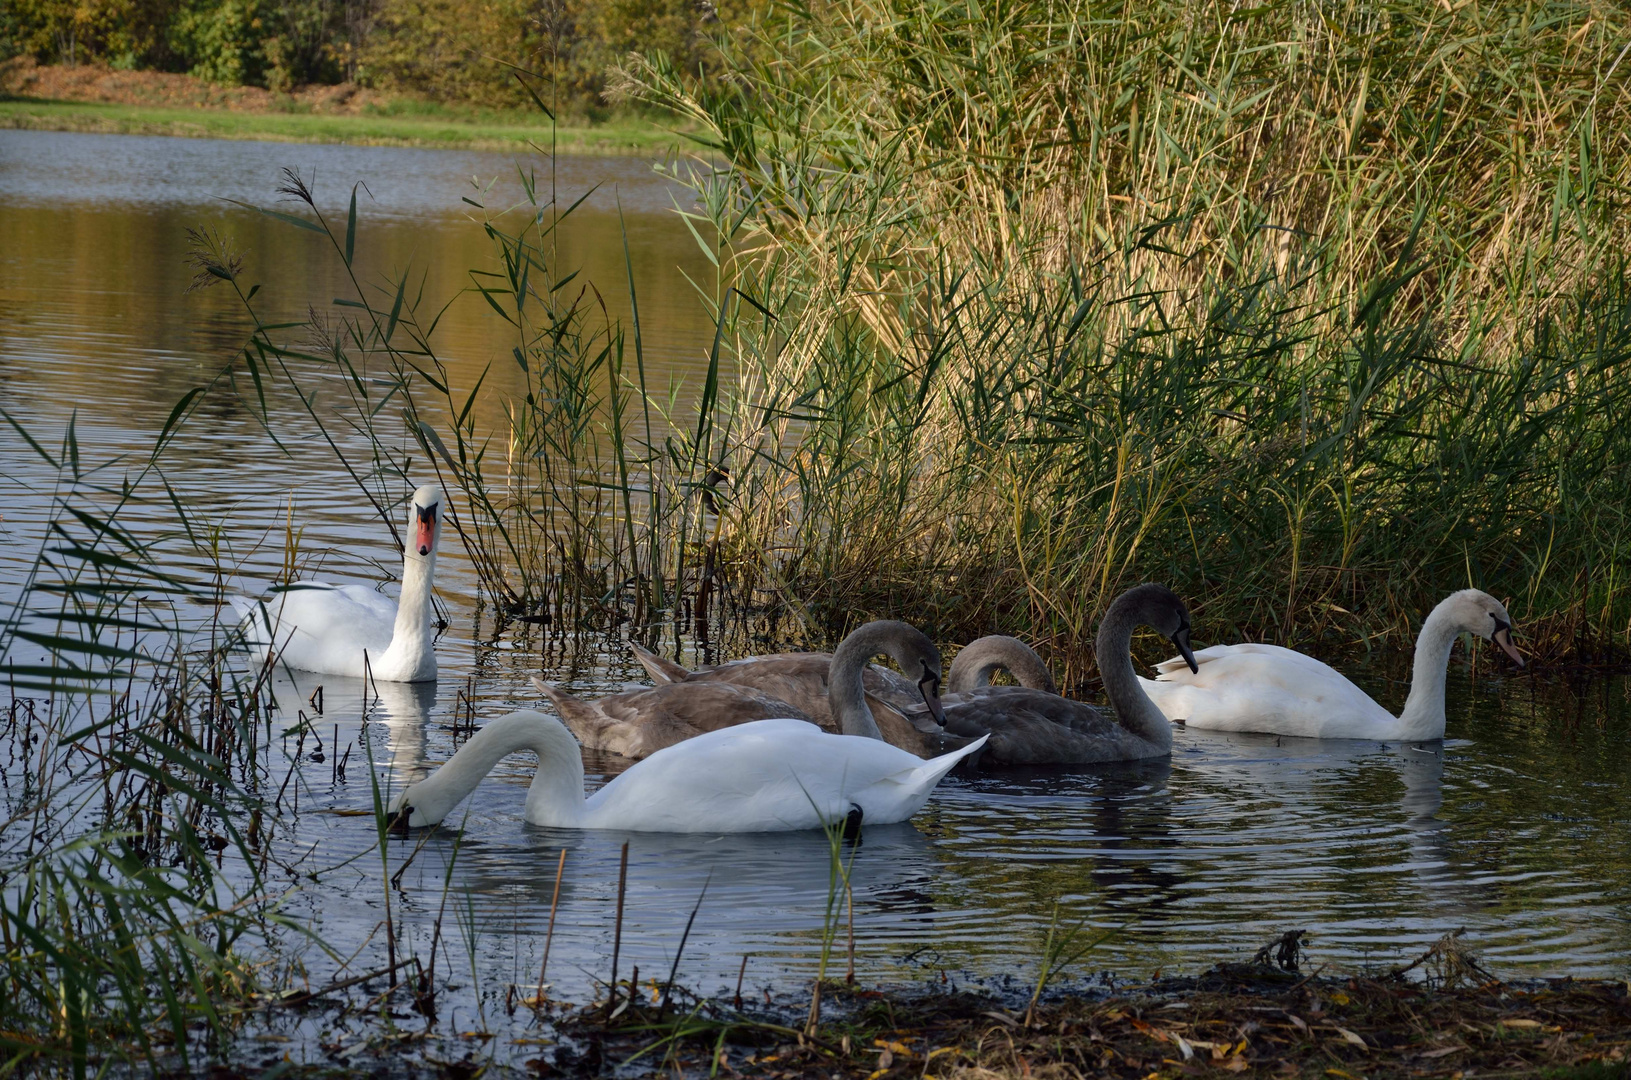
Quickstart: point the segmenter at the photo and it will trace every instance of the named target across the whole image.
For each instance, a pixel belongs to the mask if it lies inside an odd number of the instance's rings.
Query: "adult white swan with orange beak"
[[[260,601],[234,596],[229,601],[240,616],[244,639],[256,661],[264,662],[269,650],[287,667],[314,672],[397,682],[433,682],[438,675],[433,645],[432,587],[442,522],[442,494],[432,486],[419,487],[409,503],[407,540],[399,601],[394,601],[368,586],[300,581],[276,590]]]

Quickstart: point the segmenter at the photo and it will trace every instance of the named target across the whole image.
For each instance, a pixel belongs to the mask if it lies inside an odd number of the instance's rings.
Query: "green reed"
[[[762,422],[735,430],[725,455],[739,486],[722,538],[734,573],[799,601],[831,633],[871,612],[917,619],[947,637],[1002,630],[1041,640],[1075,682],[1090,669],[1091,626],[1114,592],[1137,579],[1163,579],[1187,595],[1209,639],[1399,643],[1441,595],[1472,583],[1512,599],[1534,648],[1588,658],[1626,640],[1631,604],[1624,582],[1624,366],[1631,344],[1621,199],[1629,172],[1624,12],[1591,2],[1496,10],[1409,2],[1319,7],[1280,2],[1238,13],[1198,5],[854,0],[836,5],[786,5],[720,43],[726,91],[651,57],[627,65],[622,92],[679,112],[705,131],[701,205],[721,240],[721,280],[746,300],[722,320],[735,412]]]
[[[15,417],[0,415],[58,477],[41,549],[16,603],[0,619],[0,665],[11,695],[0,734],[6,758],[5,820],[0,829],[0,944],[5,956],[0,995],[0,1049],[6,1068],[81,1076],[120,1065],[187,1062],[204,1041],[230,1034],[269,974],[267,941],[295,927],[276,910],[280,892],[264,879],[269,837],[263,816],[264,751],[272,738],[264,672],[236,672],[234,637],[212,618],[199,622],[182,614],[190,605],[220,606],[221,574],[165,570],[166,551],[189,551],[219,565],[219,535],[191,518],[162,475],[162,452],[202,397],[202,388],[179,401],[147,459],[93,463],[83,459],[72,420],[59,447],[49,447]],[[175,510],[173,532],[140,537],[123,517],[145,500]],[[242,869],[236,876],[221,872],[223,856]]]

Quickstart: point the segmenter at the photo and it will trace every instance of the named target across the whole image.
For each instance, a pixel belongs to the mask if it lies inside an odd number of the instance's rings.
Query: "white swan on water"
[[[409,809],[409,826],[432,825],[444,819],[507,754],[528,749],[538,755],[538,766],[525,799],[525,820],[536,825],[567,828],[686,833],[735,833],[811,829],[849,820],[877,824],[905,821],[922,807],[941,778],[965,756],[981,748],[984,738],[928,762],[874,738],[827,734],[802,719],[768,719],[712,731],[668,747],[642,759],[585,800],[581,747],[560,720],[526,709],[495,719],[475,734],[440,769],[399,793],[389,804],[392,816]]]
[[[1338,672],[1322,662],[1283,647],[1253,643],[1213,646],[1193,653],[1198,670],[1192,673],[1180,659],[1160,663],[1158,680],[1140,680],[1147,695],[1169,719],[1197,728],[1268,733],[1303,737],[1425,741],[1442,738],[1446,730],[1445,689],[1449,656],[1456,637],[1464,631],[1495,642],[1520,668],[1525,662],[1511,641],[1512,620],[1502,604],[1484,591],[1469,589],[1452,594],[1436,606],[1423,623],[1415,651],[1411,689],[1401,714],[1395,717]]]
[[[360,678],[370,673],[375,680],[420,682],[436,680],[437,666],[433,648],[432,585],[441,531],[441,492],[427,485],[414,491],[408,514],[408,536],[399,601],[393,601],[370,587],[300,581],[257,601],[242,596],[229,598],[239,617],[244,639],[256,661],[264,662],[269,649],[275,649],[279,663],[295,669]]]

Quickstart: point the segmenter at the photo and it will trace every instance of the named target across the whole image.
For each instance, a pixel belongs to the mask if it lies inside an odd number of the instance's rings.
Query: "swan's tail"
[[[617,751],[609,744],[613,729],[622,727],[618,722],[608,717],[588,703],[574,697],[534,676],[531,680],[534,687],[548,699],[566,726],[586,749]]]
[[[647,650],[636,644],[630,644],[633,654],[657,685],[684,681],[690,673],[687,668]]]
[[[989,733],[951,752],[932,758],[913,770],[908,784],[926,796],[939,782],[948,773],[961,761],[980,752],[990,738]]]

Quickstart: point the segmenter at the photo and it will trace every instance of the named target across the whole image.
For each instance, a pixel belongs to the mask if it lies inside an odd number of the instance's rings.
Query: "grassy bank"
[[[538,112],[464,114],[432,107],[410,115],[343,115],[308,113],[246,112],[197,108],[0,98],[0,128],[316,143],[450,148],[503,151],[520,150],[535,142],[548,146],[551,132],[547,123]],[[647,154],[658,157],[684,141],[654,122],[630,119],[595,125],[559,127],[554,134],[559,152],[574,154]]]

